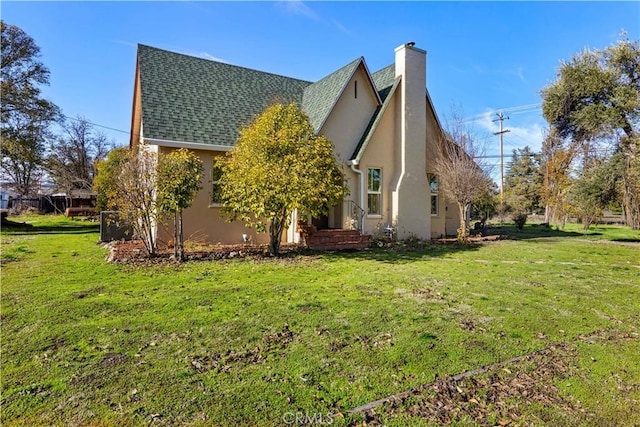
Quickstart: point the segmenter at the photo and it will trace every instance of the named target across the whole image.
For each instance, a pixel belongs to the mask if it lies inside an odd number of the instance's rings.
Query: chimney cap
[[[406,45],[406,46],[410,47],[414,47],[415,46],[415,42],[413,41],[409,41],[411,42],[407,42]]]

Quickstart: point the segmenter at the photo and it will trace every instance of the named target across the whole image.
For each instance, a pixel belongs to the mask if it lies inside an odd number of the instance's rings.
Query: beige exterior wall
[[[203,178],[201,182],[202,188],[196,197],[192,206],[183,212],[183,221],[185,241],[219,244],[238,244],[243,243],[242,235],[247,233],[253,243],[268,243],[268,233],[257,233],[255,229],[245,227],[243,222],[239,221],[228,223],[220,215],[220,206],[214,206],[210,205],[211,191],[211,185],[213,160],[215,156],[223,155],[224,153],[210,151],[194,150],[203,162]],[[173,229],[173,221],[169,220],[164,222],[158,226],[158,242],[163,245],[172,241]],[[165,154],[175,149],[173,148],[160,147],[160,153]]]
[[[360,161],[359,168],[364,174],[364,193],[362,198],[364,202],[363,209],[367,210],[367,168],[382,168],[382,215],[378,216],[365,215],[364,230],[366,234],[375,234],[387,226],[392,225],[393,221],[392,210],[392,199],[391,195],[394,183],[397,179],[396,153],[399,148],[398,140],[396,136],[395,113],[396,96],[394,95],[382,117],[364,152]]]
[[[359,203],[359,180],[358,175],[345,165],[353,153],[378,105],[378,99],[369,80],[364,66],[360,65],[352,76],[321,129],[320,133],[333,142],[336,155],[340,163],[345,164],[344,171],[347,178],[349,190],[349,195],[346,200],[353,200]],[[329,218],[329,228],[349,228],[350,215],[346,201],[342,206],[337,206],[330,211]],[[357,86],[357,98],[356,95],[356,84]]]
[[[439,238],[456,234],[459,223],[459,215],[457,203],[448,201],[440,188],[439,193],[439,198],[438,215],[431,215],[431,238]],[[433,160],[436,154],[438,139],[441,137],[439,124],[437,120],[435,111],[431,107],[430,102],[427,102],[427,129],[427,160],[426,165],[428,174],[434,174],[433,165]]]
[[[336,155],[341,162],[346,162],[352,155],[378,104],[377,98],[372,88],[363,66],[360,65],[346,86],[344,90],[320,131],[324,135],[334,143]],[[357,99],[355,95],[355,89],[357,81]]]

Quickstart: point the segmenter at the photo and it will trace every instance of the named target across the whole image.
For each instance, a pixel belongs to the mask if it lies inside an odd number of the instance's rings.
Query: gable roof
[[[247,124],[266,107],[274,102],[296,102],[301,105],[303,91],[311,82],[277,75],[163,50],[138,44],[138,61],[142,107],[142,120],[145,138],[163,140],[233,146],[238,136],[238,128]]]
[[[360,57],[341,68],[318,81],[306,87],[304,91],[301,104],[303,109],[309,117],[311,123],[315,131],[318,133],[348,82],[355,72],[358,66],[363,62],[363,58]]]
[[[363,57],[358,58],[315,83],[164,50],[144,45],[138,45],[138,68],[142,109],[142,123],[145,138],[165,142],[204,144],[231,147],[235,144],[241,127],[248,124],[269,105],[275,102],[297,102],[308,116],[315,131],[319,132],[358,67],[362,66],[374,87],[379,103],[353,153],[350,160],[359,160],[389,103],[390,98],[401,80],[395,76],[395,63],[370,74]],[[439,121],[427,90],[427,99],[439,125]]]

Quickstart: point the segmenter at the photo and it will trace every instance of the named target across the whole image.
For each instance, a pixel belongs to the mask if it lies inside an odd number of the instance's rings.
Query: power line
[[[63,114],[62,116],[68,119],[74,120],[75,121],[79,121],[83,120],[90,125],[110,130],[123,133],[129,135],[130,135],[130,132],[98,124],[89,121],[85,119],[75,118],[77,117],[71,117]]]
[[[512,107],[500,108],[477,114],[462,119],[463,124],[464,123],[477,121],[498,113],[505,110],[509,110],[510,114],[524,114],[533,112],[539,110],[542,105],[541,103],[535,103],[531,104],[526,104]]]

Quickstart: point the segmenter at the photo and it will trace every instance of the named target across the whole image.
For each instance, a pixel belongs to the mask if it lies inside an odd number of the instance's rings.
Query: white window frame
[[[210,181],[211,185],[210,188],[209,207],[221,207],[223,203],[213,201],[214,191],[214,187],[220,184],[220,180],[215,180],[215,171],[216,167],[215,162],[210,169],[211,173],[211,177]]]
[[[367,217],[378,218],[382,218],[383,200],[382,196],[383,180],[383,169],[380,167],[368,167],[367,170]],[[372,190],[370,184],[369,180],[370,174],[372,170],[379,170],[379,185],[378,190]],[[369,204],[369,195],[378,195],[378,213],[370,213]]]
[[[437,175],[433,174],[429,174],[428,177],[429,181],[430,197],[430,213],[432,217],[439,217],[439,203],[440,199],[439,194],[439,180]],[[435,196],[435,212],[431,211],[433,204],[433,199]],[[435,180],[435,192],[432,186],[432,180]]]

